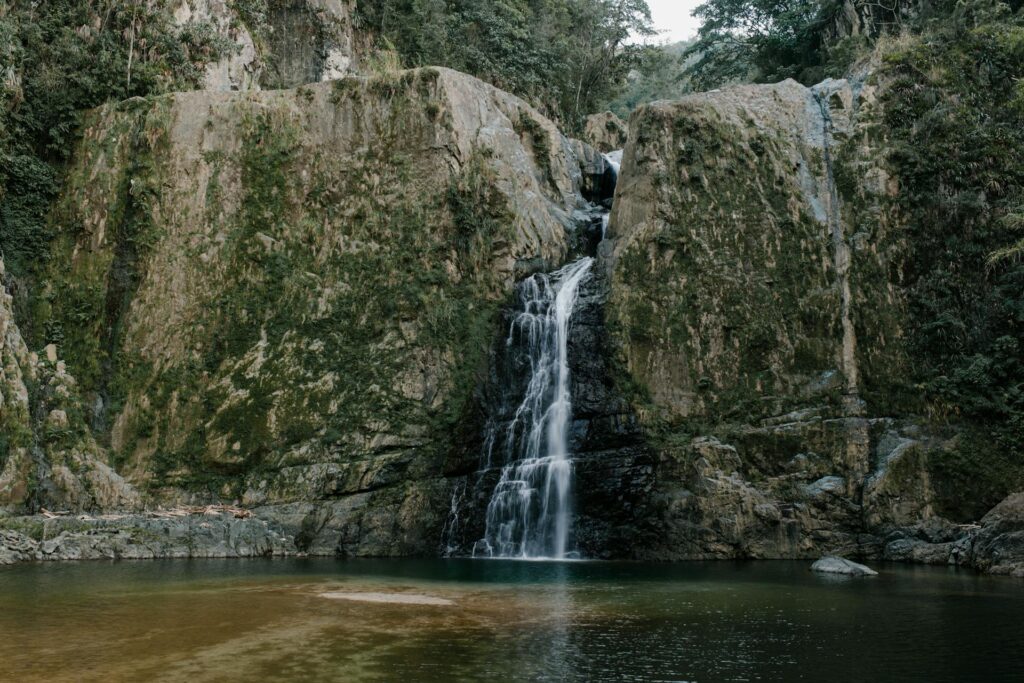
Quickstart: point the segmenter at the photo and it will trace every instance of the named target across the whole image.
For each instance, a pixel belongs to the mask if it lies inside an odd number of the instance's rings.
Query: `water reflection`
[[[0,680],[37,681],[85,680],[241,681],[270,679],[455,681],[460,680],[672,680],[681,681],[786,680],[974,680],[1017,681],[1024,666],[1024,582],[925,568],[884,567],[881,576],[837,583],[808,572],[806,563],[697,563],[673,565],[586,562],[297,560],[293,561],[185,561],[0,567]],[[351,602],[320,597],[330,591],[433,597],[429,604]]]

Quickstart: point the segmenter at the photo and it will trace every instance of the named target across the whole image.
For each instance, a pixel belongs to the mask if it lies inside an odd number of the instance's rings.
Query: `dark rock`
[[[989,573],[1010,575],[1024,578],[1024,491],[1010,495],[983,517],[980,528],[973,537],[971,558],[974,566]]]

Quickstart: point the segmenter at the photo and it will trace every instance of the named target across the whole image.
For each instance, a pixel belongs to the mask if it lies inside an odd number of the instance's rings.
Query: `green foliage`
[[[630,36],[651,34],[649,9],[645,0],[366,0],[356,5],[361,27],[394,46],[406,66],[442,65],[468,72],[524,97],[570,128],[577,128],[586,114],[594,111],[618,92],[631,68],[636,65],[645,48],[627,42]]]
[[[681,42],[669,45],[647,46],[640,54],[635,69],[629,74],[625,87],[604,106],[625,120],[637,106],[653,101],[677,99],[692,90],[688,69],[694,58],[686,56],[691,42]]]
[[[51,238],[46,219],[49,206],[59,190],[64,165],[77,141],[83,111],[108,101],[193,87],[200,81],[206,64],[229,49],[208,24],[190,22],[181,27],[174,26],[172,2],[145,0],[50,0],[42,2],[15,1],[8,6],[0,5],[0,71],[5,77],[0,92],[0,245],[15,278],[24,278],[45,262]]]
[[[1024,442],[1024,421],[1018,417],[1014,422],[996,426],[984,423],[967,426],[958,436],[950,450],[935,450],[929,454],[928,469],[936,496],[936,512],[948,519],[964,523],[977,521],[1009,494],[1018,491],[1024,479],[1024,458],[1021,458],[1020,444]]]
[[[855,61],[870,51],[872,38],[904,28],[904,15],[911,14],[919,26],[932,11],[916,6],[909,13],[902,6],[908,4],[903,0],[877,3],[855,0],[853,4],[862,24],[855,35],[843,37],[847,20],[843,1],[838,0],[706,0],[694,12],[702,21],[698,38],[688,49],[688,75],[696,89],[704,90],[735,82],[776,82],[790,77],[808,85],[830,77],[842,77]]]
[[[1022,0],[935,0],[925,3],[902,0],[889,0],[885,2],[824,0],[706,0],[694,12],[702,21],[698,39],[688,49],[687,56],[692,60],[688,68],[688,76],[696,89],[704,90],[735,82],[775,82],[791,77],[809,86],[828,77],[843,77],[854,62],[869,53],[876,38],[889,33],[939,31],[951,26],[974,28],[989,22],[1003,19],[1022,8]],[[857,15],[858,29],[849,36],[850,9]]]
[[[696,8],[694,14],[702,20],[699,37],[688,53],[697,57],[691,68],[694,80],[699,88],[704,89],[734,81],[761,80],[770,82],[798,76],[805,67],[820,65],[822,58],[821,28],[827,8],[837,3],[812,0],[708,0]]]
[[[976,12],[969,21],[955,20],[885,57],[884,125],[892,140],[890,159],[901,185],[897,204],[904,217],[910,254],[903,271],[911,318],[908,339],[922,388],[938,417],[969,419],[985,437],[972,439],[963,449],[978,448],[968,456],[987,460],[997,451],[1020,464],[1024,401],[1024,264],[1012,257],[1015,243],[1019,245],[1020,208],[1024,202],[1024,127],[1017,106],[1019,84],[1024,75],[1024,21],[1001,14],[1000,19],[978,24]],[[1019,471],[1016,479],[1003,479],[1002,493],[1022,481]],[[993,253],[1004,257],[993,264]]]

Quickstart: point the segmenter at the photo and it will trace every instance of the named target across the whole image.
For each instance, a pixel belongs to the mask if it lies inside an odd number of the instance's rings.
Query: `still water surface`
[[[1024,581],[940,569],[881,566],[882,575],[867,580],[814,576],[804,562],[645,564],[438,560],[430,561],[297,559],[293,560],[223,560],[40,564],[0,568],[0,680],[9,681],[308,681],[761,681],[1024,681]],[[324,593],[370,593],[431,598],[431,604],[397,604],[325,598]]]

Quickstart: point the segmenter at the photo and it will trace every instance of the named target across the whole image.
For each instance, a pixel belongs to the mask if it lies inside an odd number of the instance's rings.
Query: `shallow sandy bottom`
[[[1024,582],[940,568],[879,566],[880,575],[869,580],[810,572],[808,562],[719,562],[678,564],[517,562],[457,560],[341,560],[298,558],[275,560],[203,560],[29,564],[0,568],[0,683],[246,683],[250,681],[469,683],[495,681],[513,683],[615,681],[638,683],[673,681],[828,681],[839,683],[926,681],[933,683],[1021,683],[1024,659]]]
[[[323,598],[361,602],[380,603],[447,606],[456,604],[451,600],[420,594],[371,592],[325,592],[318,595]]]

